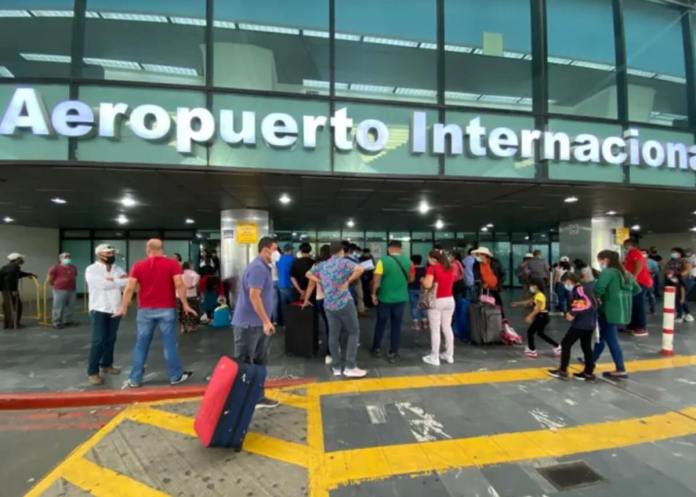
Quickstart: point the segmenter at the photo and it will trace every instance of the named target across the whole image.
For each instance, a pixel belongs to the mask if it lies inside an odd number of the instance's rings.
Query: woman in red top
[[[425,363],[435,366],[439,366],[442,359],[451,365],[454,361],[453,357],[454,349],[454,337],[452,327],[452,320],[455,308],[455,301],[453,297],[453,285],[455,278],[455,272],[452,267],[449,260],[443,251],[434,250],[429,253],[428,260],[429,266],[422,282],[424,288],[429,289],[436,285],[435,303],[434,308],[428,310],[428,319],[430,324],[431,338],[431,354],[422,358]],[[440,355],[441,332],[445,336],[446,352]]]

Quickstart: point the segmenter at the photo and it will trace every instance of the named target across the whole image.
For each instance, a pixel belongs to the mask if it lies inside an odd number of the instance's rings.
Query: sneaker
[[[634,330],[631,332],[633,337],[645,337],[649,335],[648,331],[645,329],[637,329],[639,330]]]
[[[388,353],[387,356],[387,360],[390,364],[394,364],[396,363],[399,356],[397,353]]]
[[[448,364],[452,364],[454,363],[454,359],[453,356],[450,356],[444,353],[443,353],[439,355],[441,361],[444,361],[448,363]]]
[[[602,376],[607,379],[616,380],[625,379],[629,378],[626,372],[611,371],[607,371],[607,372],[602,373]]]
[[[362,378],[366,376],[368,372],[365,370],[360,369],[356,367],[351,369],[346,369],[343,371],[343,375],[347,377],[354,378]]]
[[[382,356],[382,354],[381,349],[373,349],[371,352],[373,356],[373,357],[377,358],[381,358]]]
[[[434,366],[440,366],[440,359],[436,356],[432,356],[434,355],[430,354],[425,356],[422,359],[424,363]]]
[[[130,381],[132,380],[129,379],[123,384],[122,389],[123,390],[124,390],[136,388],[140,388],[141,386],[140,384],[136,384]]]
[[[539,356],[537,351],[536,350],[532,350],[528,348],[525,348],[524,355],[530,358],[538,358]]]
[[[274,408],[278,407],[279,403],[278,401],[264,396],[264,397],[260,398],[257,403],[255,407],[258,409],[269,408]]]
[[[686,314],[684,317],[684,321],[689,322],[694,322],[695,318],[690,314]]]
[[[102,374],[106,374],[117,375],[121,374],[122,371],[121,368],[110,366],[112,367],[107,367],[101,368],[101,370]]]
[[[562,347],[560,346],[553,348],[554,355],[557,357],[561,356],[562,352]]]
[[[170,381],[170,385],[174,385],[182,383],[186,381],[192,376],[193,372],[189,371],[184,371],[180,377],[176,380]]]
[[[680,324],[684,323],[684,318],[676,318],[675,320],[675,324]]]
[[[567,371],[563,371],[559,369],[552,369],[547,371],[548,374],[553,377],[560,379],[567,379],[569,375]]]
[[[94,374],[96,375],[89,375],[88,378],[90,384],[93,385],[103,385],[105,381],[103,377],[98,374]]]
[[[341,369],[332,369],[333,375],[334,376],[338,377],[342,375],[342,373]]]
[[[582,381],[595,381],[597,377],[593,374],[588,374],[584,372],[580,372],[582,373],[574,373],[573,376],[576,379]]]

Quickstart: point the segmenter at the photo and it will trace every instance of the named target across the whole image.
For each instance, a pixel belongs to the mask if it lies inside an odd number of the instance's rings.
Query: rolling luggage
[[[194,429],[203,447],[228,447],[240,451],[257,403],[261,395],[266,377],[266,367],[251,364],[239,363],[224,355],[217,364],[204,394],[194,425]]]
[[[301,302],[293,302],[284,309],[285,333],[285,350],[286,354],[310,358],[317,352],[318,346],[318,339],[316,325],[315,311],[314,307],[309,307],[302,309]]]
[[[469,340],[470,330],[469,307],[471,304],[469,300],[465,298],[461,298],[456,302],[453,329],[454,334],[461,340]]]
[[[469,305],[470,313],[470,338],[472,343],[479,345],[498,343],[502,341],[503,328],[502,313],[499,307],[481,303],[473,303]]]

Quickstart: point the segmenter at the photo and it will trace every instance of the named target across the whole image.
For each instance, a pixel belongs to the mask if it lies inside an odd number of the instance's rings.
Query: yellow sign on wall
[[[616,244],[618,245],[622,245],[626,240],[630,238],[630,229],[626,227],[621,227],[623,228],[617,228],[616,231]]]
[[[236,242],[243,244],[254,244],[258,242],[259,234],[258,224],[253,222],[241,222],[237,224],[236,235]]]

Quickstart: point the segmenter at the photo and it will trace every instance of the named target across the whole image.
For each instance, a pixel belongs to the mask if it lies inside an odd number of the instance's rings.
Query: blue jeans
[[[273,323],[280,324],[282,320],[282,311],[280,302],[281,298],[280,299],[280,294],[277,282],[274,282],[273,285],[272,316],[271,318]]]
[[[87,375],[98,375],[100,367],[107,368],[113,366],[113,353],[120,321],[120,317],[114,318],[108,313],[94,311],[90,311],[89,315],[92,327],[92,336]]]
[[[167,375],[171,381],[176,381],[181,377],[183,372],[177,348],[176,335],[176,310],[172,308],[149,309],[138,309],[136,322],[137,334],[133,357],[132,368],[129,379],[132,384],[140,385],[143,379],[145,363],[146,363],[152,339],[156,328],[160,328],[160,338],[163,348],[167,371]]]
[[[557,296],[558,302],[557,300],[556,310],[564,313],[568,311],[569,293],[563,284],[564,283],[557,282],[554,289]]]
[[[279,303],[279,308],[278,325],[284,326],[284,318],[282,310],[289,304],[293,301],[294,295],[293,296],[294,290],[291,288],[284,288],[278,287]]]
[[[384,303],[380,302],[378,306],[375,327],[373,343],[372,347],[373,351],[380,349],[387,323],[389,320],[391,325],[390,340],[390,346],[389,353],[394,354],[398,353],[400,346],[401,330],[404,310],[406,302],[394,303]]]
[[[599,319],[600,335],[600,342],[595,344],[593,353],[594,359],[594,363],[596,364],[604,349],[605,344],[608,346],[616,367],[616,371],[625,372],[625,368],[622,350],[619,341],[617,324],[608,323],[604,318],[600,317]]]
[[[420,290],[409,289],[410,305],[410,309],[411,319],[414,321],[418,321],[427,319],[426,311],[422,309],[418,306],[420,294]]]
[[[270,338],[264,334],[262,326],[239,327],[233,327],[234,339],[234,358],[239,362],[244,362],[261,366],[265,366],[267,359],[267,353]],[[265,390],[262,386],[261,395],[262,399],[265,395]]]

